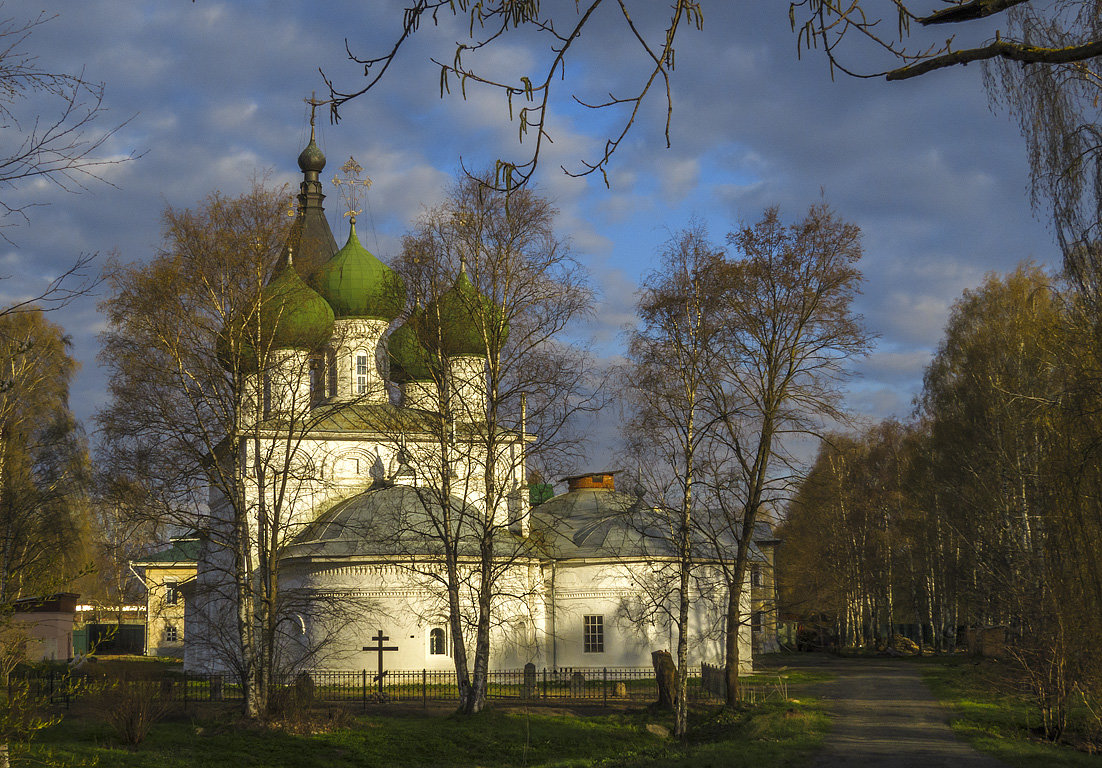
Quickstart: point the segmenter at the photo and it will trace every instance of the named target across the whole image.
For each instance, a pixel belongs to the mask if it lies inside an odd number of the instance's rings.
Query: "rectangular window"
[[[356,360],[356,372],[357,394],[363,394],[367,392],[368,360],[367,355],[357,355]]]
[[[751,569],[751,587],[762,587],[762,575],[760,566],[754,565]]]
[[[588,615],[584,617],[584,653],[603,653],[604,649],[603,622],[603,615]]]
[[[165,594],[164,603],[167,605],[173,605],[177,604],[178,598],[178,593],[177,582],[173,581],[165,582]]]
[[[751,617],[751,631],[756,634],[762,630],[763,618],[763,611],[755,611]]]
[[[268,418],[270,416],[272,407],[272,385],[270,376],[268,372],[265,372],[263,378],[263,414],[264,418]]]
[[[164,629],[164,638],[165,642],[173,643],[178,641],[178,634],[177,627],[172,624],[167,624]]]
[[[335,350],[328,350],[326,357],[326,369],[328,381],[328,397],[336,397],[337,393],[337,362]]]

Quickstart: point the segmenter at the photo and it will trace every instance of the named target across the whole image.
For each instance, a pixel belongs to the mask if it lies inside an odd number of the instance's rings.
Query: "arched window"
[[[446,655],[447,651],[446,633],[444,629],[440,627],[435,627],[430,630],[429,637],[429,655]]]

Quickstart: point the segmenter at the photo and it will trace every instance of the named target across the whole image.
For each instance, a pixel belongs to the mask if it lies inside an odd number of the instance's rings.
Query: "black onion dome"
[[[303,173],[310,172],[320,173],[324,168],[326,164],[326,157],[315,141],[312,130],[310,141],[308,145],[300,154],[298,158],[298,164]]]

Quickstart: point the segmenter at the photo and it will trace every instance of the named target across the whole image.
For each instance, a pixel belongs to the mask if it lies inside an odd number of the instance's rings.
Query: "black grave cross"
[[[382,695],[384,674],[383,663],[383,653],[390,651],[398,651],[398,646],[384,646],[383,643],[389,640],[390,637],[383,635],[381,628],[370,640],[375,642],[375,646],[363,646],[362,651],[373,651],[377,653],[378,663],[378,691]]]

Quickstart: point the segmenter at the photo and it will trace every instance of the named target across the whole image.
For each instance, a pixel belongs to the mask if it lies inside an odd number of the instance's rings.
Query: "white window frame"
[[[357,353],[354,359],[354,367],[356,379],[356,393],[361,395],[366,393],[368,388],[368,355],[364,353]]]
[[[429,629],[428,636],[428,656],[450,656],[450,645],[447,631],[445,627],[439,626],[434,626]],[[439,633],[440,641],[442,644],[442,650],[434,650],[434,643],[433,638],[435,633]]]
[[[166,624],[164,627],[164,641],[167,643],[172,643],[179,642],[179,635],[178,630],[175,624]]]
[[[583,618],[583,653],[604,653],[605,648],[604,637],[603,615],[585,615]]]

